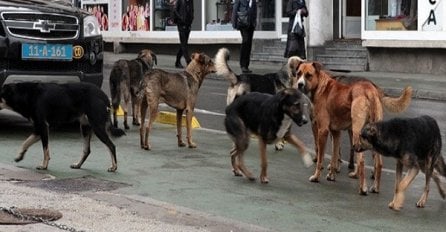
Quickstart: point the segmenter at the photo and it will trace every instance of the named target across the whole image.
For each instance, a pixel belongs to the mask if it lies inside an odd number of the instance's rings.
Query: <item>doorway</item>
[[[354,39],[361,38],[361,0],[342,0],[342,7],[340,7],[340,15],[342,15],[342,38],[349,39]]]

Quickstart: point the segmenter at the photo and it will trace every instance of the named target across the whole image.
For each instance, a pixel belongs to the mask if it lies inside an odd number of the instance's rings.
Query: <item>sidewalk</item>
[[[446,101],[446,76],[439,75],[404,73],[374,72],[351,72],[342,74],[351,76],[351,75],[368,78],[384,90],[387,94],[394,95],[399,95],[405,86],[411,85],[414,91],[413,94],[413,98],[432,100]],[[273,72],[280,69],[280,65],[276,63],[260,62],[252,61],[250,67],[255,73],[266,73]],[[120,59],[132,59],[136,58],[136,54],[128,53],[115,54],[111,52],[105,52],[104,59],[104,67],[111,68],[114,62]],[[174,68],[175,56],[171,55],[157,55],[158,61],[157,68],[159,68],[174,71],[178,71],[179,70]],[[241,73],[238,61],[233,58],[229,62],[229,66],[237,73]],[[215,75],[210,75],[209,78],[220,78]],[[207,54],[212,57],[216,54]]]

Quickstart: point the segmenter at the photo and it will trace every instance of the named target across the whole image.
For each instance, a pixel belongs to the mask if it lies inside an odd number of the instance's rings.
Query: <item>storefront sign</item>
[[[419,16],[418,21],[419,19],[420,28],[424,31],[442,31],[446,30],[445,25],[444,19],[445,21],[445,14],[446,6],[443,0],[418,0],[419,6]]]

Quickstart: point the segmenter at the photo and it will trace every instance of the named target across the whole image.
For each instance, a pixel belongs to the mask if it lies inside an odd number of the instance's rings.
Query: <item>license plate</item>
[[[22,59],[26,59],[49,60],[63,60],[70,61],[72,60],[73,52],[72,45],[64,44],[33,44],[23,43],[22,46]]]

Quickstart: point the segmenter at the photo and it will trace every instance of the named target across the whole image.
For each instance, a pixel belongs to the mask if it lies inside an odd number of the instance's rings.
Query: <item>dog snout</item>
[[[308,120],[306,116],[304,114],[302,117],[302,124],[304,124],[308,123]]]

